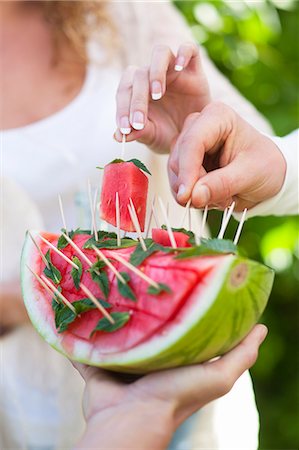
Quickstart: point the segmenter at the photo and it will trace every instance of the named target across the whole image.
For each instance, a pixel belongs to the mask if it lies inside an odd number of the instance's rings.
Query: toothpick
[[[155,193],[152,203],[152,208],[151,208],[155,223],[157,228],[160,228],[159,221],[159,219],[156,208],[155,209],[156,201],[156,195]]]
[[[76,251],[82,258],[83,259],[85,260],[87,264],[91,267],[93,264],[80,248],[79,248],[63,231],[62,234],[68,242]]]
[[[87,181],[88,187],[88,192],[89,202],[91,214],[92,221],[91,222],[91,229],[93,229],[95,240],[98,241],[98,234],[96,226],[95,215],[94,204],[93,206],[92,197],[90,180]]]
[[[114,252],[112,256],[112,257],[122,264],[137,275],[138,276],[148,283],[150,285],[156,288],[160,288],[159,287],[158,283],[157,283],[145,274],[139,269],[127,261],[122,257],[115,252]]]
[[[177,248],[177,244],[175,240],[173,232],[171,228],[169,220],[167,215],[166,210],[161,198],[159,196],[158,198],[160,206],[165,222],[167,230],[171,245],[173,248]]]
[[[192,227],[191,218],[191,209],[189,204],[188,209],[188,228],[190,231]]]
[[[154,204],[156,199],[156,195],[155,194],[151,205],[151,209],[149,217],[147,226],[145,234],[145,238],[149,238],[148,237],[150,230],[152,220],[153,216],[153,212]]]
[[[125,156],[125,150],[126,136],[124,133],[122,136],[122,144],[121,155],[121,159],[124,160]]]
[[[102,260],[111,270],[115,275],[121,283],[126,284],[126,282],[125,280],[119,272],[104,254],[104,253],[94,246],[92,246],[93,249],[96,253]]]
[[[40,255],[47,268],[50,269],[49,263],[48,262],[46,258],[41,249],[32,235],[30,231],[28,231],[28,233],[31,239],[38,251],[38,252]]]
[[[62,220],[63,226],[67,233],[68,235],[67,229],[65,217],[63,207],[62,200],[60,194],[58,194],[58,197],[60,212]]]
[[[71,303],[67,300],[65,296],[63,296],[59,290],[43,275],[41,275],[41,279],[46,283],[53,292],[54,293],[58,296],[67,307],[72,310],[72,312],[76,314],[77,316],[77,313],[75,309]]]
[[[38,235],[41,240],[46,244],[54,251],[59,255],[67,262],[73,267],[78,270],[79,268],[75,263],[58,249],[50,242],[46,239],[40,235]]]
[[[130,215],[132,221],[138,236],[142,248],[145,252],[147,249],[143,238],[137,214],[132,200],[130,197],[130,205],[128,205],[128,208]]]
[[[189,209],[190,209],[191,202],[191,198],[190,198],[185,206],[183,217],[182,219],[180,228],[184,228],[183,227],[186,217],[187,214]],[[190,230],[190,227],[189,228]]]
[[[223,237],[228,224],[231,216],[233,212],[235,206],[235,202],[233,202],[229,208],[226,214],[225,220],[223,222],[221,226],[220,231],[218,235],[218,239],[222,239]]]
[[[207,219],[208,211],[208,205],[206,205],[204,209],[204,210],[201,222],[199,234],[199,244],[201,239],[202,238],[206,223]]]
[[[86,286],[81,283],[80,282],[80,287],[87,296],[95,305],[104,316],[108,319],[111,324],[114,324],[115,322],[115,321],[106,310],[99,302],[97,299]]]
[[[116,218],[117,236],[117,246],[120,246],[121,244],[120,227],[120,211],[119,198],[119,194],[120,193],[116,192],[116,203],[115,201],[116,209]]]
[[[34,271],[26,264],[26,266],[38,281],[48,293],[51,297],[53,296],[53,292],[50,289],[44,282],[36,272]],[[57,303],[59,303],[55,297],[54,297]]]
[[[234,240],[234,243],[236,246],[239,240],[242,228],[245,221],[246,214],[247,212],[247,208],[245,208],[241,217],[241,219],[238,226]]]

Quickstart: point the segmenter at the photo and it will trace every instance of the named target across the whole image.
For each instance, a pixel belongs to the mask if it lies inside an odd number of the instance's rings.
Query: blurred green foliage
[[[198,42],[206,48],[211,58],[218,67],[231,81],[268,119],[278,135],[286,134],[299,126],[298,106],[299,42],[299,2],[295,0],[257,0],[253,1],[219,0],[210,1],[199,0],[195,1],[175,1],[176,6],[181,10],[191,27]],[[269,327],[269,335],[261,350],[259,359],[252,371],[261,420],[260,449],[299,449],[299,432],[298,401],[299,388],[298,331],[299,317],[298,300],[299,260],[298,217],[275,218],[275,217],[250,219],[246,223],[240,243],[242,249],[248,257],[261,261],[273,267],[276,271],[276,277],[272,294],[262,321]],[[214,236],[217,232],[220,220],[220,212],[211,211],[209,221]],[[232,221],[227,232],[228,237],[233,235],[237,223]]]

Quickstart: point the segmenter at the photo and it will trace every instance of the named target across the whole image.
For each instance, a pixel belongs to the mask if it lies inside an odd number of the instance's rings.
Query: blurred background
[[[198,0],[196,1],[173,1],[178,9],[184,14],[198,42],[207,49],[209,55],[216,65],[231,81],[268,119],[277,135],[283,136],[299,126],[298,96],[299,52],[299,0],[218,0],[210,1]],[[240,243],[243,252],[250,258],[261,261],[275,269],[276,277],[273,291],[266,311],[262,320],[269,328],[269,335],[260,352],[260,357],[252,372],[261,421],[260,449],[297,449],[299,445],[299,428],[298,405],[299,384],[298,333],[299,315],[298,300],[299,260],[298,219],[293,217],[276,218],[275,217],[251,219],[246,223]],[[217,232],[220,218],[218,213],[213,211],[210,216],[210,224],[214,236]],[[237,223],[231,223],[227,236],[232,236]]]

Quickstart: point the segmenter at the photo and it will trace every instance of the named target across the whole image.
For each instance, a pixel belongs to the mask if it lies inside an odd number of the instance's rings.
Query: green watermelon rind
[[[53,328],[52,317],[47,321],[37,306],[39,299],[35,302],[31,300],[37,295],[32,286],[32,277],[25,264],[32,259],[30,251],[32,247],[31,241],[27,238],[23,249],[21,262],[22,288],[24,300],[28,313],[33,324],[41,336],[54,348],[69,358],[86,364],[93,365],[116,371],[134,373],[144,373],[162,369],[202,362],[225,353],[239,343],[248,333],[260,318],[266,306],[272,287],[274,276],[274,271],[268,267],[256,262],[234,255],[221,256],[222,260],[213,274],[212,279],[203,292],[201,286],[194,289],[189,299],[184,320],[174,326],[170,323],[164,327],[164,332],[154,336],[146,342],[122,353],[118,353],[103,355],[88,342],[77,339],[72,354],[68,354],[62,346],[63,336],[57,334]],[[246,273],[245,280],[238,285],[232,282],[233,273],[241,267]],[[200,301],[196,301],[196,289],[200,290]],[[192,304],[191,296],[194,300]]]

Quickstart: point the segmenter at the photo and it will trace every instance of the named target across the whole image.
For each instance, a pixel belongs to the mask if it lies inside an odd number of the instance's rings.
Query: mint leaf
[[[63,228],[61,231],[62,231],[70,237],[70,239],[73,239],[74,236],[79,234],[83,234],[92,235],[91,230],[82,230],[79,228],[75,230],[72,230],[68,232],[67,230]],[[68,242],[63,235],[61,235],[58,240],[57,247],[60,250],[64,248],[69,244]]]
[[[150,175],[152,175],[145,165],[139,160],[135,158],[131,159],[125,162],[131,162],[137,167],[144,172]]]
[[[199,256],[206,255],[228,254],[232,253],[233,254],[237,254],[237,247],[231,240],[212,238],[214,239],[207,239],[201,238],[201,245],[193,247],[183,251],[176,256],[176,259],[182,259]]]
[[[149,286],[147,293],[153,295],[158,295],[163,292],[171,293],[172,291],[169,286],[163,283],[158,283],[158,288],[157,288],[153,286]]]
[[[110,288],[109,285],[109,280],[106,272],[102,270],[103,271],[97,272],[99,271],[94,271],[88,270],[90,271],[92,280],[97,283],[101,290],[105,298],[108,298]]]
[[[53,264],[51,260],[50,248],[45,255],[45,257],[48,263],[49,268],[46,266],[44,270],[44,274],[49,278],[56,284],[59,284],[62,278],[61,273]]]
[[[79,315],[83,313],[97,308],[89,298],[83,298],[83,299],[73,302],[72,305],[76,310],[76,314],[70,309],[62,303],[58,303],[53,299],[52,303],[52,307],[55,313],[55,326],[59,333],[66,331],[68,327]],[[110,308],[113,306],[106,301],[99,299],[98,300],[104,308]]]
[[[114,319],[115,323],[113,324],[106,318],[104,318],[100,319],[97,325],[94,329],[91,334],[91,336],[97,331],[109,332],[113,332],[118,330],[125,326],[128,321],[129,321],[130,317],[130,313],[128,312],[114,312],[110,314],[113,319]]]
[[[135,302],[137,300],[135,295],[132,289],[129,285],[128,282],[130,281],[130,277],[128,273],[124,272],[120,272],[120,274],[124,279],[126,282],[126,284],[123,283],[119,280],[117,280],[118,289],[120,293],[123,297],[128,298]]]
[[[134,239],[128,238],[122,238],[121,240],[121,244],[119,247],[117,244],[117,239],[113,238],[114,239],[107,239],[100,241],[96,241],[93,237],[89,239],[88,239],[83,246],[84,249],[89,249],[95,246],[100,249],[106,248],[113,249],[126,248],[131,247],[136,245],[136,241]]]
[[[145,244],[148,250],[144,251],[140,243],[136,246],[136,248],[132,254],[131,254],[129,262],[135,266],[138,266],[143,263],[143,261],[154,253],[158,251],[160,251],[162,246],[156,243],[151,239],[145,239]]]
[[[117,158],[113,160],[109,163],[108,164],[108,165],[113,164],[121,163],[125,162],[123,159]]]
[[[77,290],[79,290],[80,286],[80,282],[82,275],[83,270],[81,261],[79,259],[77,256],[73,256],[72,259],[72,260],[78,267],[78,269],[77,269],[73,267],[71,271],[71,275],[73,279],[74,284]]]

